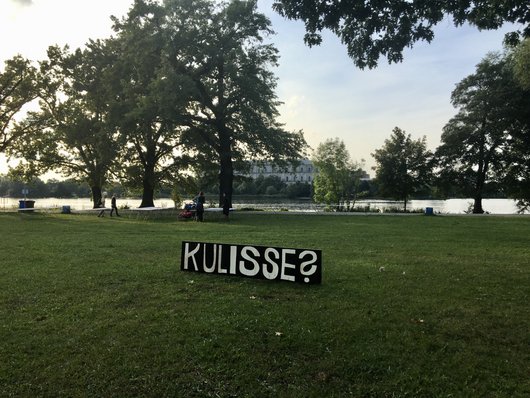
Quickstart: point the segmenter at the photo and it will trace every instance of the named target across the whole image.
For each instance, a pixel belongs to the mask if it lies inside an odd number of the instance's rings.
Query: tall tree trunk
[[[482,195],[481,193],[477,193],[474,198],[473,213],[474,214],[483,214],[484,212],[483,208],[482,207]]]
[[[482,195],[485,179],[485,174],[482,169],[477,174],[477,180],[475,186],[474,201],[473,210],[473,214],[483,214],[484,212],[482,205]]]
[[[483,214],[484,212],[482,205],[482,193],[486,177],[487,167],[486,154],[485,156],[486,148],[485,149],[486,142],[485,133],[482,133],[480,139],[479,154],[478,163],[478,167],[475,185],[474,201],[473,210],[473,214]]]
[[[225,200],[222,194],[225,194],[229,202],[229,206],[232,207],[232,197],[233,175],[232,153],[230,136],[227,134],[220,134],[219,149],[220,166],[219,181],[219,206],[222,207]]]
[[[92,183],[93,184],[90,184],[92,198],[93,204],[93,208],[97,208],[100,204],[102,199],[102,187],[96,184]]]
[[[474,200],[473,210],[473,214],[483,214],[484,212],[483,208],[482,207],[482,197],[483,189],[485,181],[485,174],[483,170],[479,170],[477,174],[477,180],[475,185]],[[482,169],[482,164],[481,167]]]
[[[94,165],[93,167],[91,166],[88,167],[88,172],[86,175],[86,180],[89,186],[90,186],[93,204],[93,208],[97,208],[102,204],[103,194],[103,186],[105,186],[107,169],[98,165]],[[89,162],[87,160],[87,165]]]
[[[148,207],[154,207],[154,197],[155,183],[156,183],[155,179],[154,164],[148,164],[145,168],[144,172],[143,185],[142,201],[139,207],[141,208]]]
[[[145,179],[144,178],[143,185],[142,201],[139,207],[141,208],[148,207],[154,207],[154,188],[152,183]]]

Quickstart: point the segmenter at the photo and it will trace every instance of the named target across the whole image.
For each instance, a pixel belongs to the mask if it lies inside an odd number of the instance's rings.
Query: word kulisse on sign
[[[322,270],[322,259],[321,250],[284,248],[257,246],[182,241],[181,270],[205,273],[233,275],[272,280],[279,280],[302,283],[313,284],[321,284]]]

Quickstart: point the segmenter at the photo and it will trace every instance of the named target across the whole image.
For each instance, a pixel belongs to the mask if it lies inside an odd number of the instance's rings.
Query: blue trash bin
[[[434,215],[433,208],[431,207],[426,207],[425,211],[425,215]]]
[[[25,200],[19,200],[19,209],[23,209],[26,208],[25,204]]]
[[[71,213],[71,209],[69,205],[65,205],[63,206],[62,207],[62,214],[69,214]]]

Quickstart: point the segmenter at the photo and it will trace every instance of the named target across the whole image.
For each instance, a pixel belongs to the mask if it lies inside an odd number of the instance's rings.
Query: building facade
[[[287,184],[293,184],[298,182],[311,184],[313,181],[317,171],[312,163],[309,159],[304,159],[299,161],[297,167],[289,166],[285,171],[270,162],[265,162],[261,163],[253,162],[248,176],[254,179],[258,178],[260,176],[266,177],[275,176],[279,177],[281,180]]]

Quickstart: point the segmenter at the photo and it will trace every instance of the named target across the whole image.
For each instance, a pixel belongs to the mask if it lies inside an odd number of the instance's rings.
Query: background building
[[[298,165],[296,167],[290,166],[284,170],[275,165],[270,162],[261,162],[263,163],[253,162],[250,171],[247,175],[256,180],[260,175],[264,177],[277,176],[284,182],[287,184],[292,184],[297,182],[312,183],[316,172],[315,168],[310,160],[304,159],[299,161]]]

